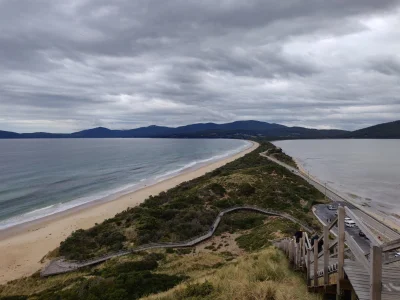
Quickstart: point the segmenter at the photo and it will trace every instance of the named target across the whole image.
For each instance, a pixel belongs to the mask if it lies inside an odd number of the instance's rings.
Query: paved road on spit
[[[295,174],[301,177],[312,185],[324,194],[326,194],[326,197],[333,201],[335,206],[341,205],[345,205],[352,210],[352,212],[370,228],[377,236],[381,236],[384,241],[388,241],[395,240],[400,238],[400,234],[378,220],[359,209],[345,199],[336,192],[326,187],[320,183],[304,174],[297,169],[290,166],[272,157],[267,155],[268,151],[260,154],[261,156],[265,157],[274,162],[286,168]]]
[[[330,210],[328,209],[328,205],[324,204],[314,206],[315,210],[314,212],[317,217],[321,220],[324,225],[328,224],[336,218],[335,212],[334,210]],[[360,230],[356,227],[350,228],[346,226],[345,229],[346,232],[351,235],[356,242],[365,253],[369,253],[371,245],[368,239],[363,237],[359,235]],[[336,235],[337,235],[338,230],[336,225],[331,231]]]

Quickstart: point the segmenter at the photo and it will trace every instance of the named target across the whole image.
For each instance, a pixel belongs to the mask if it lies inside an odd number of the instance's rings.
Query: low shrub
[[[152,273],[148,271],[139,272],[135,272],[122,273],[113,278],[93,277],[85,280],[67,289],[55,291],[53,290],[46,290],[35,296],[35,299],[40,300],[73,300],[77,299],[84,300],[133,300],[138,299],[145,295],[161,292],[172,288],[187,277]]]
[[[208,186],[208,187],[213,193],[220,196],[224,196],[226,192],[225,188],[221,185],[217,183],[213,183]]]
[[[251,184],[247,183],[243,183],[238,187],[238,191],[239,195],[245,196],[249,196],[255,193],[255,189]]]
[[[182,300],[189,299],[203,299],[214,291],[212,284],[207,281],[203,282],[205,283],[200,283],[190,284],[183,290],[176,293],[176,299]]]

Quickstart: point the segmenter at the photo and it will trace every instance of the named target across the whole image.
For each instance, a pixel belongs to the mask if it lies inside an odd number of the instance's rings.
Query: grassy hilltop
[[[148,296],[152,299],[315,299],[307,294],[304,282],[287,268],[287,261],[278,251],[269,247],[271,239],[292,235],[299,227],[287,220],[250,213],[239,212],[224,216],[215,238],[195,247],[187,249],[147,251],[113,259],[101,265],[68,274],[42,279],[36,274],[30,277],[17,280],[0,287],[0,299],[135,299],[165,291],[164,294]],[[208,231],[219,211],[228,207],[247,204],[286,212],[315,228],[320,226],[311,213],[311,205],[323,202],[323,196],[305,181],[283,168],[260,156],[259,153],[275,147],[269,142],[260,142],[260,147],[251,153],[212,172],[171,189],[156,196],[151,196],[140,205],[126,210],[90,229],[75,231],[55,250],[50,253],[48,257],[61,256],[78,260],[90,258],[121,249],[128,249],[151,242],[182,241]],[[290,158],[274,150],[277,154],[290,164]]]

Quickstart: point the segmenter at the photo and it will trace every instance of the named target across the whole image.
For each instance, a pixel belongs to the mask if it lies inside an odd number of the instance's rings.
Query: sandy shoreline
[[[40,261],[48,252],[54,249],[73,231],[81,228],[86,229],[111,217],[129,207],[133,207],[141,203],[151,195],[156,195],[181,183],[199,177],[224,165],[229,162],[233,161],[256,149],[259,145],[253,142],[251,147],[239,153],[224,159],[206,165],[194,170],[188,170],[176,176],[119,197],[114,200],[106,202],[99,202],[94,204],[73,209],[35,221],[26,225],[18,226],[5,231],[0,234],[0,275],[0,284],[4,284],[8,281],[24,276],[28,276],[40,269],[43,265]]]

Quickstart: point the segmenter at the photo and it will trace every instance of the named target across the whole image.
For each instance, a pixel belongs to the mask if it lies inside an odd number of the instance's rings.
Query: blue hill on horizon
[[[290,127],[278,124],[251,120],[246,121],[237,121],[229,123],[220,124],[212,123],[201,123],[175,127],[170,127],[153,125],[134,129],[124,130],[114,130],[103,127],[94,128],[68,134],[39,132],[33,133],[19,133],[4,131],[0,131],[0,139],[57,138],[225,138],[233,138],[262,137],[274,139],[293,138],[303,139],[306,138],[400,138],[400,121],[396,121],[377,125],[351,132],[343,130],[332,129],[330,130],[299,127]]]

